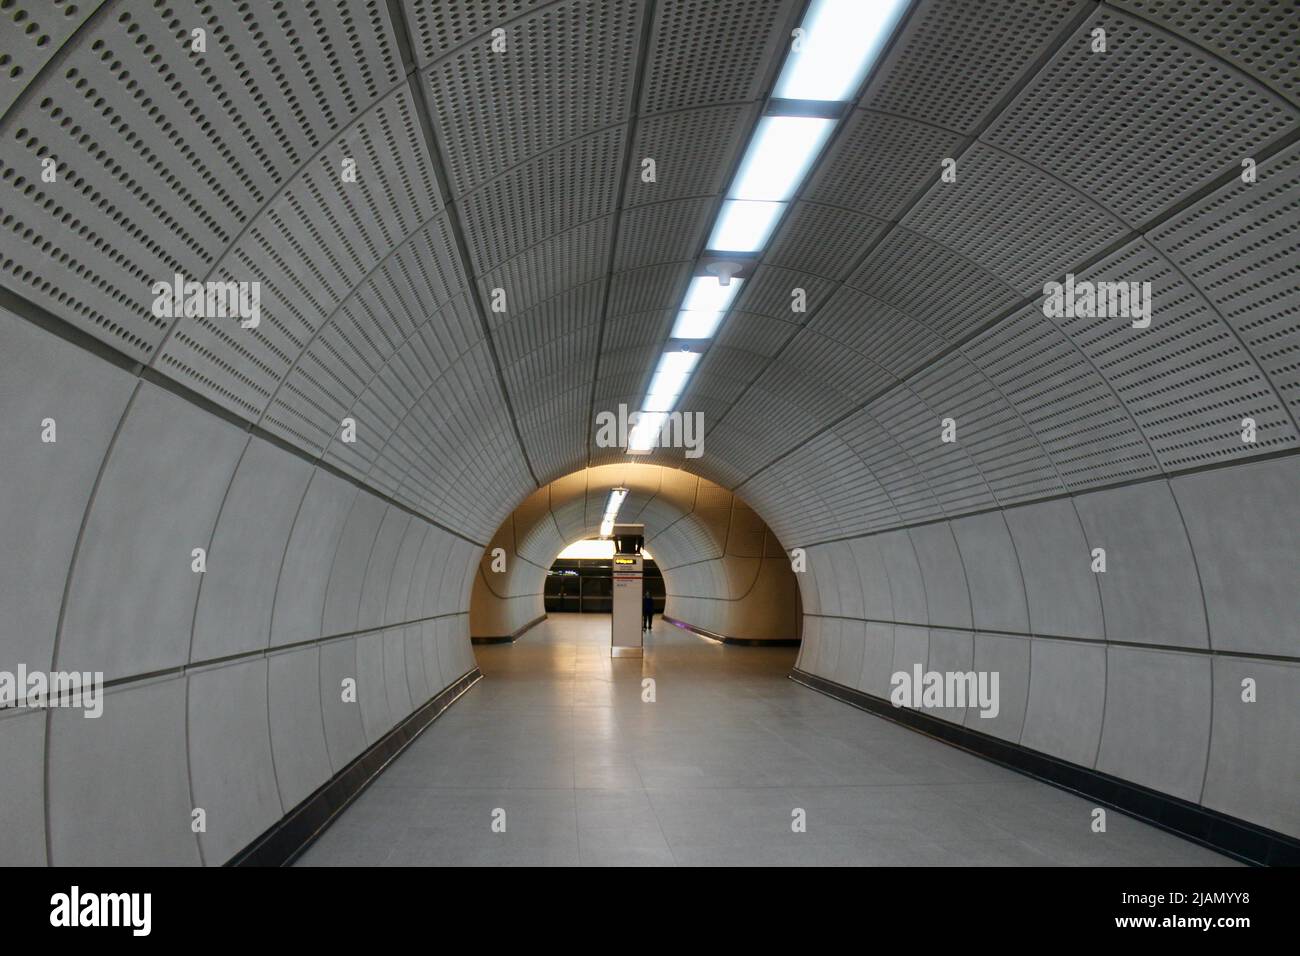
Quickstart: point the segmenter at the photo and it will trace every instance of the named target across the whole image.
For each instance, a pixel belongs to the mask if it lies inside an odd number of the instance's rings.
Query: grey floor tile
[[[298,861],[303,865],[480,866],[814,866],[1217,865],[1233,861],[1113,811],[1105,834],[1091,833],[1091,803],[788,681],[794,649],[722,647],[672,627],[656,625],[642,661],[608,658],[608,617],[556,615],[515,644],[475,647],[484,678],[398,757]],[[656,702],[641,701],[642,677],[656,678]],[[506,832],[491,829],[496,810],[505,811]],[[803,815],[804,832],[791,829],[796,809]]]

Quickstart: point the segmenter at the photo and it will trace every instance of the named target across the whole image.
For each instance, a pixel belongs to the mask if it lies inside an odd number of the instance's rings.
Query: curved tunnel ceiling
[[[593,443],[594,413],[638,402],[728,178],[770,84],[801,3],[583,2],[405,4],[178,6],[141,2],[68,5],[15,38],[0,145],[7,248],[0,273],[11,294],[107,344],[147,377],[161,375],[439,522],[482,541],[537,484],[624,455]],[[674,462],[745,494],[786,540],[819,540],[1284,451],[1297,444],[1294,317],[1275,303],[1287,291],[1300,95],[1283,45],[1251,41],[1296,28],[1281,7],[1233,35],[1242,8],[1195,14],[1179,3],[922,3],[915,6],[743,292],[682,406],[705,413],[706,455]],[[1153,282],[1151,329],[1042,318],[1043,285],[1067,274]],[[149,283],[172,276],[261,281],[261,325],[245,331],[199,317],[155,318]],[[936,448],[930,438],[945,416],[967,425],[957,448]],[[52,191],[38,176],[41,158],[55,157],[66,188]],[[487,40],[500,23],[522,55],[493,54]],[[206,55],[180,41],[195,26],[210,33]],[[1243,444],[1234,423],[1250,415],[1259,440]],[[636,175],[643,156],[657,159],[658,183]],[[808,312],[791,314],[790,289],[807,290]],[[958,183],[938,181],[943,158],[957,160]],[[356,443],[338,441],[339,422],[357,420]],[[1240,182],[1243,157],[1257,163],[1258,184]],[[339,183],[343,159],[357,161],[357,183]],[[1110,38],[1107,54],[1089,53],[1097,26]],[[491,290],[504,289],[507,312],[491,311]]]
[[[463,630],[473,562],[511,511],[550,480],[627,457],[596,442],[595,415],[639,402],[804,4],[795,0],[402,0],[196,4],[150,0],[14,3],[0,10],[0,316],[7,436],[5,530],[34,543],[30,554],[6,554],[5,604],[28,660],[58,661],[77,650],[117,680],[319,638],[354,640],[358,668],[372,629],[424,676],[408,686],[365,657],[401,703],[346,727],[327,714],[319,749],[221,838],[88,836],[50,824],[21,859],[76,858],[82,840],[117,840],[132,859],[226,859],[416,701],[472,663],[452,631],[401,645],[435,617]],[[928,647],[929,634],[997,633],[1022,642],[1025,710],[1008,738],[1291,834],[1298,834],[1297,667],[1300,387],[1296,220],[1300,217],[1300,24],[1291,5],[1189,0],[921,0],[912,4],[697,368],[681,406],[705,416],[703,457],[662,450],[642,460],[696,473],[744,498],[788,547],[807,547],[811,571],[798,579],[811,621],[800,667],[861,686]],[[1049,282],[1150,282],[1150,327],[1052,314]],[[154,283],[175,278],[261,283],[257,327],[156,307]],[[238,547],[248,565],[199,586],[158,548]],[[35,734],[31,779],[76,780],[76,762]],[[1248,716],[1225,706],[1243,676],[1265,674],[1273,689]],[[58,470],[23,441],[45,416],[59,419]],[[1130,686],[1107,666],[1119,648],[1162,656]],[[121,746],[182,755],[205,742],[120,739]],[[194,788],[221,790],[223,774],[193,750]],[[1105,538],[1112,572],[1085,575],[1076,563]],[[1032,689],[1086,688],[1086,699],[1036,704]],[[1152,732],[1141,699],[1151,688],[1170,707]],[[73,821],[81,810],[64,786],[47,812]],[[451,655],[432,670],[418,667],[422,641]],[[193,806],[171,778],[148,796]],[[20,812],[46,813],[38,782]],[[225,698],[179,695],[173,710]],[[643,157],[656,159],[657,182],[640,178]],[[806,291],[807,312],[791,312],[792,290]]]

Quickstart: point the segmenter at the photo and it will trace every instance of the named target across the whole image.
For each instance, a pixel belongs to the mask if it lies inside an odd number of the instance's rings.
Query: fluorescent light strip
[[[688,288],[685,300],[670,334],[671,339],[706,339],[713,335],[742,284],[743,280],[733,278],[724,286],[716,276],[695,276]]]
[[[668,412],[680,397],[699,358],[698,353],[686,351],[664,352],[651,380],[646,399],[641,410],[651,412]]]
[[[787,202],[792,198],[821,151],[836,124],[835,120],[817,117],[795,116],[767,116],[761,119],[750,142],[738,173],[728,194],[729,199]]]
[[[723,203],[708,245],[711,251],[737,253],[755,253],[764,247],[787,204],[779,202],[727,199]]]
[[[645,453],[651,451],[657,444],[663,422],[668,418],[667,412],[642,412],[629,437],[628,451],[635,453]]]
[[[763,117],[755,128],[736,176],[723,201],[707,247],[714,253],[755,254],[762,250],[823,149],[839,120],[820,116],[775,114]],[[856,93],[873,61],[907,5],[908,0],[814,0],[801,27],[799,48],[788,53],[773,98],[808,101],[847,101]],[[699,356],[687,351],[662,355],[628,443],[628,452],[648,452],[656,446],[661,426],[686,387]],[[726,286],[705,275],[693,278],[670,335],[674,339],[709,339],[715,334],[737,293],[741,281],[732,279]]]
[[[872,63],[907,5],[907,0],[814,0],[801,26],[798,50],[792,48],[784,65],[773,95],[783,99],[827,101],[846,101],[852,98],[864,79]]]
[[[711,250],[741,253],[757,252],[765,246],[776,224],[821,152],[837,121],[831,119],[799,116],[767,116],[760,121],[751,139],[739,171],[724,201],[708,245]]]
[[[600,537],[607,537],[611,534],[618,512],[628,494],[628,488],[613,488],[610,493],[600,527]]]

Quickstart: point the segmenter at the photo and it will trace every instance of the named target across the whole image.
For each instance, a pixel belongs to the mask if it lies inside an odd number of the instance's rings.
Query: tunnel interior
[[[750,507],[726,489],[677,468],[635,464],[599,466],[563,477],[531,494],[503,523],[482,555],[471,595],[469,627],[474,640],[516,639],[545,617],[544,596],[546,576],[557,554],[575,541],[597,538],[612,489],[627,489],[617,513],[619,523],[644,524],[644,543],[662,575],[666,594],[662,612],[679,625],[731,643],[766,641],[798,642],[802,620],[796,576],[783,546]]]
[[[669,588],[666,613],[689,630],[659,638],[666,669],[686,640],[739,639],[709,653],[778,655],[781,641],[802,640],[771,707],[797,721],[800,706],[887,711],[898,673],[997,673],[997,716],[971,706],[931,708],[927,733],[1121,797],[1156,824],[1253,863],[1300,857],[1300,61],[1295,5],[1171,0],[922,0],[882,5],[879,39],[837,99],[783,95],[802,33],[832,0],[365,0],[206,4],[152,0],[0,4],[0,690],[0,864],[214,865],[288,859],[334,818],[321,808],[428,728],[477,740],[453,715],[540,643],[581,663],[589,652],[561,629],[538,631],[545,570],[564,545],[594,533],[609,489],[624,486]],[[818,122],[824,139],[781,200],[740,195],[749,150],[771,119]],[[103,712],[91,720],[15,675],[99,675]],[[769,229],[744,252],[719,223],[766,203]],[[667,417],[657,445],[625,427],[628,411]],[[697,658],[742,680],[767,680],[735,657]],[[510,637],[484,675],[472,637]],[[699,336],[695,294],[725,297]],[[847,743],[808,760],[866,760]]]

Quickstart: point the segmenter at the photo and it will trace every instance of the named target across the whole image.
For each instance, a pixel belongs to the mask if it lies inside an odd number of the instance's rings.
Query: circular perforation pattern
[[[1269,85],[1295,103],[1300,103],[1300,16],[1294,0],[1111,0],[1117,5],[1158,23],[1208,48]]]
[[[1128,318],[1061,318],[1055,322],[1090,359],[1131,412],[1166,472],[1214,461],[1263,453],[1296,444],[1296,434],[1261,370],[1197,291],[1188,286],[1166,260],[1148,244],[1139,239],[1081,275],[1080,281],[1151,282],[1152,323],[1148,329],[1133,329]],[[1259,434],[1256,444],[1241,442],[1241,419],[1248,415],[1257,419]]]
[[[795,204],[764,257],[768,263],[841,280],[889,225],[883,220],[835,207],[800,201]]]
[[[710,224],[715,202],[711,199],[683,199],[639,207],[622,213],[614,269],[623,270],[659,263],[690,259],[704,240],[704,233]]]
[[[688,264],[670,264],[652,266],[616,273],[612,276],[606,315],[615,316],[653,310],[675,310],[680,305],[692,267]]]
[[[793,336],[789,347],[778,361],[800,372],[819,388],[827,388],[859,405],[868,397],[893,383],[895,378],[867,354],[860,353],[836,340],[809,328],[800,330]]]
[[[996,276],[937,242],[901,227],[895,227],[845,283],[891,305],[946,339],[955,341],[990,319],[991,315],[1015,302],[1019,297],[1015,289]]]
[[[958,134],[922,123],[866,110],[857,110],[846,120],[830,150],[804,188],[803,199],[854,210],[885,220],[894,220],[917,191],[940,174],[940,159],[953,156],[961,138]]]
[[[983,477],[963,442],[943,443],[935,440],[936,426],[945,413],[929,405],[912,387],[911,383],[905,383],[870,404],[868,410],[890,433],[899,446],[905,449],[948,516],[992,505],[996,503]]]
[[[1081,194],[999,151],[977,143],[959,159],[957,183],[935,185],[904,219],[904,225],[961,254],[1027,296],[1040,289],[1044,280],[1060,273],[1126,232],[1123,224]]]
[[[999,504],[1062,493],[1064,488],[1042,447],[1020,416],[989,379],[958,351],[945,357],[910,382],[910,386],[934,413],[936,419],[953,418],[958,424],[961,447],[970,455]]]
[[[0,118],[4,115],[32,81],[68,39],[101,4],[104,0],[0,0]]]
[[[741,290],[735,301],[736,308],[741,311],[766,315],[793,323],[803,322],[809,314],[814,313],[835,292],[836,284],[828,279],[760,263],[749,279],[745,280]],[[793,298],[792,293],[795,288],[804,289],[807,309],[803,314],[792,311]]]
[[[644,114],[717,103],[752,101],[759,97],[767,75],[785,39],[780,28],[792,18],[794,9],[802,4],[786,0],[658,0],[640,110]]]
[[[1118,13],[1105,11],[1081,27],[1037,78],[987,132],[984,139],[1045,170],[1136,226],[1211,179],[1239,167],[1240,159],[1287,131],[1298,119],[1294,108],[1233,68],[1211,58],[1184,41]],[[1092,54],[1090,31],[1099,26],[1107,31],[1107,53]]]
[[[536,305],[567,289],[604,276],[608,261],[608,252],[613,220],[613,216],[604,216],[548,238],[525,250],[483,276],[479,281],[485,300],[490,299],[494,288],[504,289],[508,311],[504,313],[488,312],[488,321],[494,325],[507,322]]]
[[[421,65],[426,65],[457,47],[498,27],[515,18],[545,6],[555,0],[402,0],[409,22],[413,25],[415,36],[413,40],[418,48],[415,52]]]
[[[863,98],[863,106],[903,115],[965,133],[972,130],[1081,5],[1080,0],[1050,0],[1029,4],[1019,0],[981,0],[959,6],[932,2],[918,4],[898,42],[879,69]]]
[[[672,199],[715,194],[721,190],[730,171],[734,154],[747,135],[754,121],[754,109],[750,107],[725,106],[678,112],[643,118],[637,123],[636,136],[629,156],[625,206],[633,206]],[[654,159],[656,180],[648,184],[642,180],[642,163],[647,158]]]
[[[1061,478],[1074,490],[1115,481],[1158,474],[1158,465],[1132,420],[1111,389],[1076,347],[1042,315],[1041,306],[1034,304],[964,346],[962,350],[1016,408],[1048,454]]]
[[[542,155],[496,179],[463,200],[462,211],[466,239],[475,276],[483,274],[543,240],[609,214],[615,209],[624,132],[622,128],[608,129]]]
[[[901,377],[943,349],[945,342],[933,332],[906,314],[875,298],[848,287],[841,287],[811,319],[809,327],[857,352],[896,377]]]
[[[1293,146],[1259,165],[1257,183],[1247,185],[1237,180],[1206,199],[1199,207],[1175,218],[1150,235],[1151,242],[1175,262],[1239,334],[1294,415],[1300,414],[1300,146]]]
[[[487,39],[469,46],[435,64],[425,75],[438,136],[446,156],[452,192],[457,198],[547,150],[627,121],[640,19],[638,4],[574,0],[547,8],[511,28],[505,53],[493,52]]]

